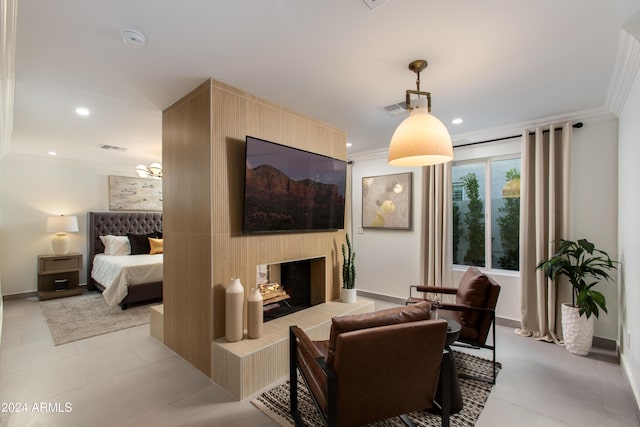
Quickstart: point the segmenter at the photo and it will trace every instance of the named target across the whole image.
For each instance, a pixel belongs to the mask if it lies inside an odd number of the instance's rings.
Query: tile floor
[[[55,347],[36,299],[5,301],[2,341],[0,348],[0,402],[6,412],[12,403],[27,403],[28,413],[0,412],[0,426],[226,426],[276,426],[274,422],[254,408],[249,399],[239,402],[170,350],[149,336],[148,325],[141,326]],[[560,347],[515,335],[511,328],[498,326],[497,330],[499,350],[497,354],[504,367],[477,423],[478,427],[523,426],[640,426],[632,393],[620,366],[612,362],[609,354],[594,352],[588,357],[573,356]],[[33,402],[49,404],[39,412],[33,410]],[[377,302],[376,308],[386,307],[389,303]]]

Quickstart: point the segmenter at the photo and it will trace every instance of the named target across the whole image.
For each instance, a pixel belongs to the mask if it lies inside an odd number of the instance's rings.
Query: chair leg
[[[296,362],[297,340],[290,328],[289,345],[290,356],[289,361],[290,385],[290,410],[296,426],[304,426],[298,410],[298,404],[297,369]]]
[[[403,414],[403,415],[398,416],[407,427],[417,427],[415,423],[414,423],[409,419],[407,414]]]

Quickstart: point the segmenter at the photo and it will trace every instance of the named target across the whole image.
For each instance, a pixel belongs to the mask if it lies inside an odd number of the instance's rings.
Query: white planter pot
[[[588,320],[585,315],[580,316],[578,307],[573,307],[567,304],[562,304],[562,321],[563,337],[566,349],[573,354],[584,356],[588,355],[592,345],[594,326],[594,314]]]
[[[341,288],[341,301],[344,303],[355,303],[356,301],[356,294],[357,292],[355,288],[351,289]]]

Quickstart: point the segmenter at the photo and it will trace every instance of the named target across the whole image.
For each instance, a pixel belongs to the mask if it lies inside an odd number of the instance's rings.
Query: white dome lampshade
[[[70,244],[70,240],[67,232],[79,232],[77,216],[67,216],[61,215],[59,216],[51,216],[47,218],[47,232],[55,232],[56,234],[52,240],[52,249],[56,255],[63,255],[69,253]]]
[[[423,107],[415,107],[411,113],[396,129],[391,139],[388,155],[388,163],[393,166],[409,167],[418,166],[425,166],[445,163],[453,159],[453,150],[451,138],[446,127],[439,119],[432,115]]]

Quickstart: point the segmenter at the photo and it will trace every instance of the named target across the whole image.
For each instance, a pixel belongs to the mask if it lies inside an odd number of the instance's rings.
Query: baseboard
[[[14,294],[6,295],[2,295],[2,300],[5,301],[12,300],[25,299],[35,297],[37,297],[37,291],[29,291],[31,292],[26,292]],[[82,283],[78,285],[83,291],[88,289],[85,283]]]
[[[13,300],[24,299],[33,297],[37,297],[37,291],[32,291],[30,292],[20,293],[16,294],[4,295],[2,297],[3,301]]]
[[[402,298],[381,294],[361,290],[357,290],[357,295],[362,297],[376,299],[382,301],[396,304],[401,305],[405,305],[406,298]]]

